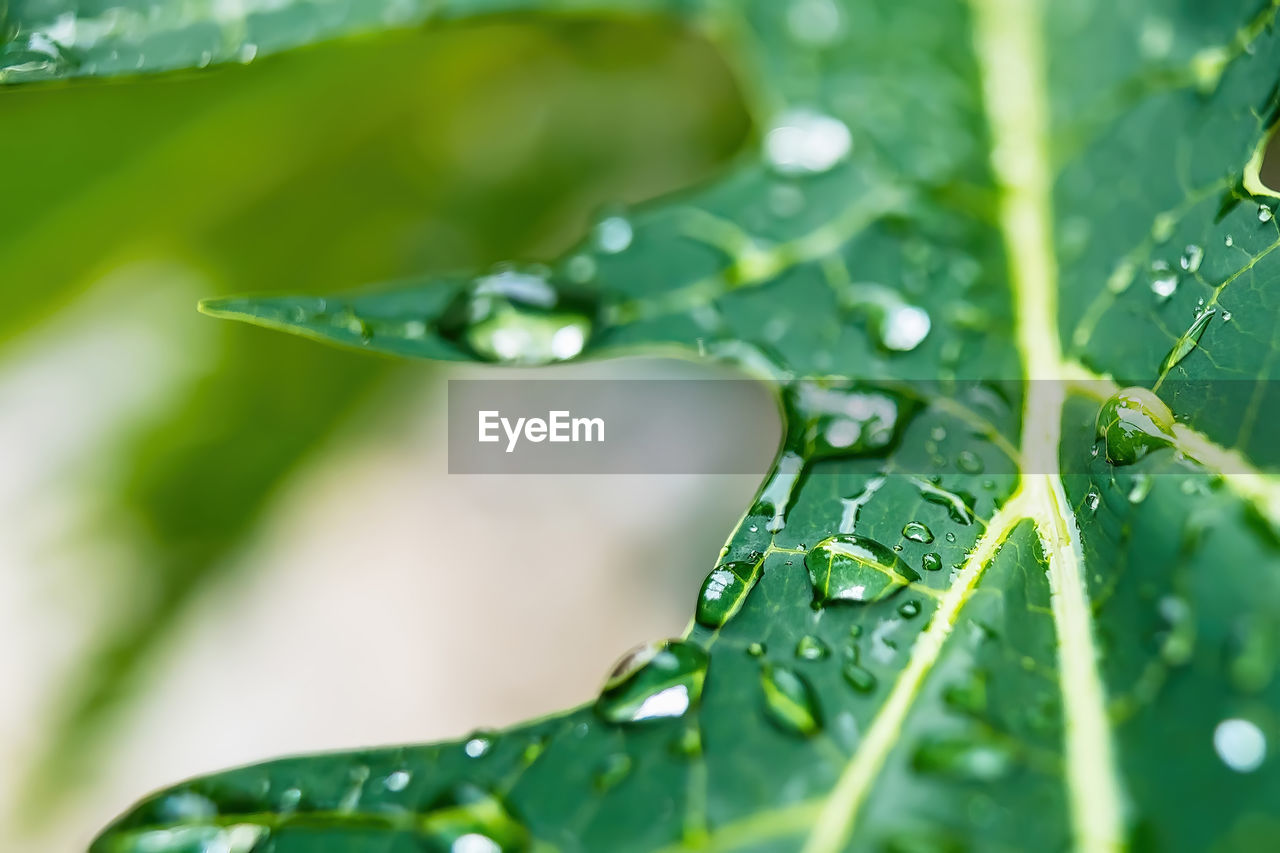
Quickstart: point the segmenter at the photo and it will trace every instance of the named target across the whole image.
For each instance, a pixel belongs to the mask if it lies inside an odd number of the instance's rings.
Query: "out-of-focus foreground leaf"
[[[786,407],[786,436],[776,466],[705,582],[688,635],[643,649],[624,661],[593,704],[504,732],[450,743],[281,760],[193,780],[146,799],[99,838],[97,851],[781,850],[1257,849],[1272,843],[1280,794],[1278,649],[1280,492],[1273,441],[1279,231],[1272,193],[1258,182],[1257,158],[1276,115],[1280,38],[1272,30],[1277,4],[980,0],[965,3],[853,0],[707,0],[687,7],[739,57],[755,113],[769,119],[755,155],[697,193],[602,219],[582,244],[548,267],[510,265],[477,275],[437,277],[350,298],[304,296],[214,301],[207,310],[374,352],[525,364],[672,346],[730,362],[773,383]]]
[[[41,205],[8,205],[0,213],[0,264],[4,270],[0,341],[14,338],[71,302],[102,276],[152,257],[184,263],[222,286],[268,286],[301,280],[326,288],[433,267],[480,263],[506,255],[554,252],[604,200],[660,191],[695,177],[737,146],[746,127],[729,78],[706,47],[661,25],[639,22],[625,28],[583,20],[553,30],[503,22],[430,34],[406,33],[340,44],[200,76],[66,88],[28,87],[1,92],[5,160],[21,165],[5,178],[11,198],[40,199]],[[103,517],[140,534],[137,564],[121,575],[124,606],[68,681],[62,712],[28,793],[24,818],[37,818],[91,776],[110,723],[147,677],[146,665],[203,590],[226,574],[278,489],[389,372],[390,362],[353,358],[251,330],[220,329],[212,360],[167,408],[140,425],[117,452],[119,478],[105,486]],[[680,103],[656,102],[655,94],[690,76],[700,80]],[[505,128],[513,113],[528,120],[518,133]],[[390,74],[405,88],[382,85]]]

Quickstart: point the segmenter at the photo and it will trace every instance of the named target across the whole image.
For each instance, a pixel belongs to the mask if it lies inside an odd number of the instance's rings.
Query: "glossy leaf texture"
[[[99,838],[96,850],[790,850],[1253,849],[1274,837],[1280,788],[1279,492],[1272,441],[1280,230],[1258,164],[1276,113],[1280,39],[1271,31],[1277,6],[1246,0],[1210,4],[904,0],[711,0],[670,7],[715,35],[735,61],[760,129],[758,144],[715,183],[642,209],[605,216],[576,250],[545,266],[517,262],[474,274],[409,282],[353,297],[290,296],[213,301],[205,310],[341,345],[396,355],[532,364],[650,350],[726,361],[775,385],[784,405],[785,439],[774,468],[704,584],[688,636],[648,646],[625,659],[594,703],[546,720],[453,743],[281,760],[193,780],[148,798]]]

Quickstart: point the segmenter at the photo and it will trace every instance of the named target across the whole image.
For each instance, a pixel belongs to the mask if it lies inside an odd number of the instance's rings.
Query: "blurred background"
[[[655,22],[500,20],[353,39],[193,74],[0,90],[4,201],[0,211],[0,851],[81,850],[99,827],[147,790],[194,774],[292,752],[458,737],[477,727],[499,727],[590,699],[613,659],[634,643],[683,631],[698,586],[757,485],[757,477],[451,477],[446,474],[444,388],[449,376],[508,375],[479,368],[397,363],[199,316],[198,297],[254,290],[340,291],[426,271],[482,268],[501,259],[548,259],[577,240],[600,212],[711,178],[752,133],[729,71],[707,42]],[[742,471],[762,470],[777,441],[777,414],[723,412],[726,453],[743,455]],[[630,362],[555,368],[554,376],[695,375],[687,365]]]

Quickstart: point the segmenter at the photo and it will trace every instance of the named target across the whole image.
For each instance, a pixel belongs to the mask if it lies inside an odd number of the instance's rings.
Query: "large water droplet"
[[[481,359],[512,364],[541,364],[572,359],[582,352],[594,331],[599,305],[593,295],[553,284],[545,270],[521,270],[502,268],[492,274],[475,279],[442,313],[437,323],[440,334],[464,347]]]
[[[723,564],[712,571],[705,580],[700,591],[694,617],[698,623],[711,628],[718,628],[724,625],[744,604],[759,575],[760,564],[744,561],[736,561]]]
[[[1143,387],[1133,387],[1120,390],[1103,404],[1096,418],[1095,431],[1098,438],[1103,440],[1107,460],[1116,465],[1132,464],[1152,450],[1169,445],[1172,441],[1173,416],[1168,406],[1153,392]]]
[[[1238,718],[1225,719],[1217,725],[1213,737],[1213,745],[1220,759],[1231,769],[1240,773],[1249,773],[1258,769],[1266,758],[1267,748],[1267,740],[1260,728],[1250,721]]]
[[[879,343],[886,349],[897,352],[907,352],[915,349],[927,336],[931,328],[931,320],[927,310],[904,302],[885,309],[879,324]]]
[[[903,536],[911,541],[927,544],[934,541],[934,536],[929,527],[922,523],[917,521],[912,521],[903,526],[902,532]]]
[[[790,109],[778,117],[764,139],[764,151],[767,162],[778,173],[786,175],[820,174],[828,171],[848,156],[852,146],[852,136],[847,125],[838,119],[811,109]]]
[[[871,539],[853,534],[842,534],[819,541],[805,556],[805,564],[810,576],[815,600],[820,603],[877,601],[888,597],[911,581],[919,581],[921,576],[907,565],[889,548]]]
[[[815,695],[807,680],[801,675],[790,668],[773,665],[765,665],[762,670],[761,681],[764,698],[764,708],[766,716],[779,727],[789,732],[804,736],[813,735],[821,729],[821,717]]]
[[[829,647],[818,637],[811,635],[803,635],[798,642],[795,650],[796,658],[812,661],[823,659],[829,655]]]
[[[667,640],[643,645],[624,656],[614,668],[595,705],[598,715],[611,722],[624,723],[682,716],[700,697],[708,662],[707,652],[697,645],[679,640]]]
[[[789,388],[784,400],[788,430],[788,443],[796,448],[803,447],[809,461],[825,458],[882,454],[891,447],[904,423],[908,404],[889,394],[877,389],[845,387],[828,382],[803,381]],[[868,484],[868,491],[873,492],[879,485]]]

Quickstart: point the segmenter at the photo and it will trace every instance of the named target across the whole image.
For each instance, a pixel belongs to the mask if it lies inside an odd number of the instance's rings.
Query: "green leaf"
[[[146,799],[99,838],[95,850],[802,850],[1257,849],[1279,830],[1280,656],[1280,489],[1272,440],[1280,231],[1258,169],[1277,104],[1276,5],[1255,2],[1111,4],[978,0],[966,4],[746,0],[700,5],[699,18],[734,56],[762,127],[758,146],[711,186],[598,224],[586,241],[553,264],[421,280],[350,298],[286,297],[215,300],[205,310],[343,345],[399,355],[525,363],[673,348],[732,363],[778,388],[787,428],[776,466],[726,546],[689,633],[629,657],[596,702],[545,720],[455,743],[286,759],[193,780]]]
[[[486,14],[550,8],[578,13],[612,9],[648,11],[684,6],[682,0],[376,0],[367,3],[347,0],[245,0],[230,5],[213,0],[122,0],[108,4],[93,0],[9,0],[8,7],[0,7],[0,83],[125,75],[177,69],[200,68],[227,62],[245,63],[282,50],[346,35]]]

